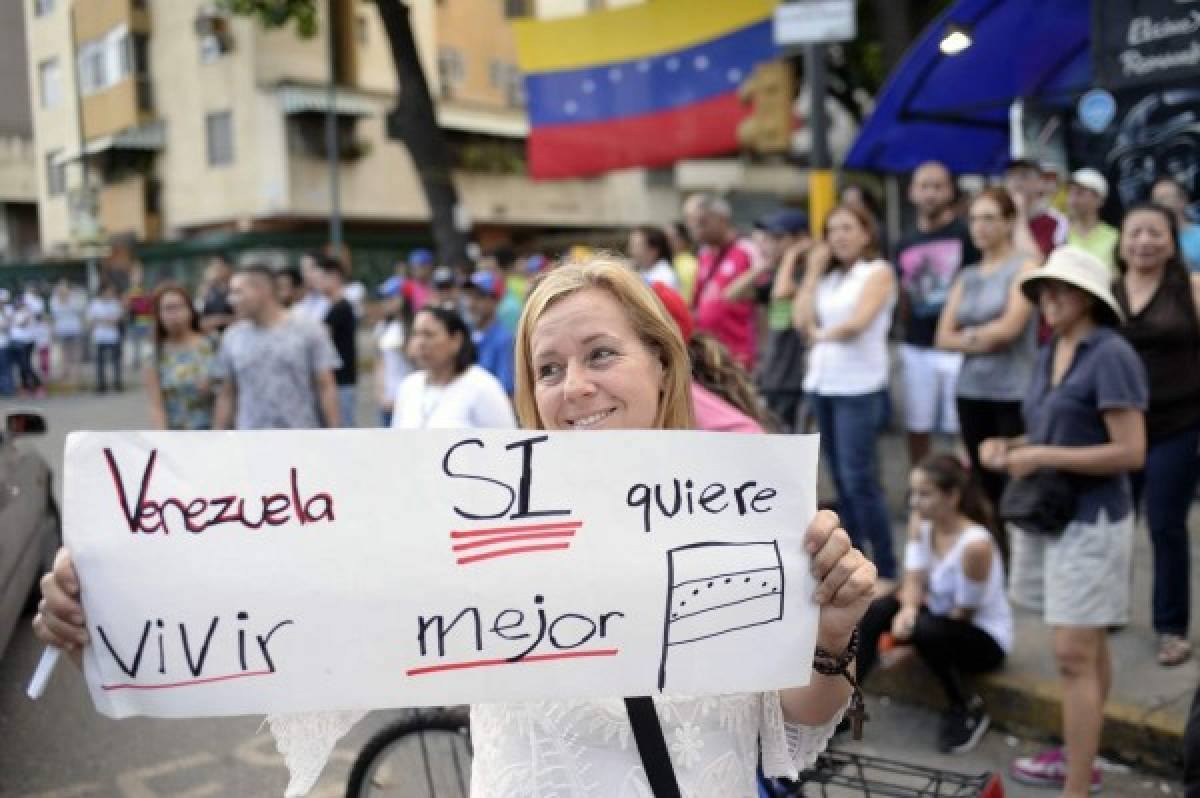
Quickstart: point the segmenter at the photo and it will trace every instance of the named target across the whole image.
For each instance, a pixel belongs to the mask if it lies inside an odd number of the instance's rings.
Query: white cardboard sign
[[[64,526],[80,577],[91,640],[83,662],[95,707],[106,715],[194,716],[456,704],[471,702],[666,694],[696,695],[777,689],[807,683],[818,618],[802,535],[815,510],[817,438],[680,432],[545,433],[521,431],[75,432],[67,441]]]

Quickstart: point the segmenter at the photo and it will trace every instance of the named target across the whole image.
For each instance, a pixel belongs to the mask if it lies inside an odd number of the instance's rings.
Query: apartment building
[[[375,4],[369,0],[320,0],[320,33],[306,40],[290,29],[265,31],[255,20],[225,14],[207,0],[18,0],[24,6],[42,239],[46,252],[76,253],[113,239],[148,242],[187,239],[199,233],[316,230],[326,223],[331,205],[330,169],[324,140],[332,35],[336,89],[332,102],[339,134],[338,189],[346,230],[421,230],[430,215],[406,149],[386,136],[386,116],[399,97],[390,49]],[[530,0],[411,0],[412,27],[455,166],[454,177],[468,217],[484,240],[542,232],[613,228],[672,215],[678,198],[671,183],[636,169],[596,179],[534,183],[524,175],[524,138],[528,131],[508,16],[540,11]],[[596,0],[544,0],[549,10],[563,4],[596,7]]]
[[[18,4],[0,3],[0,96],[6,100],[0,106],[0,262],[24,260],[37,254],[39,249],[37,215],[36,158],[34,147],[22,8]]]

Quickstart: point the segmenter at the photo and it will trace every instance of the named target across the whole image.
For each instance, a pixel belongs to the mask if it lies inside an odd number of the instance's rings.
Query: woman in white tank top
[[[1000,667],[1013,642],[1013,620],[1005,589],[1004,565],[999,549],[988,528],[992,514],[983,493],[957,458],[941,453],[929,456],[911,472],[910,481],[910,517],[904,581],[898,592],[875,600],[860,625],[863,646],[859,662],[859,679],[864,680],[877,659],[881,638],[889,636],[888,643],[910,647],[932,671],[946,695],[950,709],[943,718],[938,747],[944,753],[960,753],[972,749],[982,737],[990,722],[981,698],[966,687],[960,674],[986,672]]]
[[[874,221],[866,212],[854,206],[840,206],[831,212],[825,224],[825,240],[810,251],[803,282],[793,305],[793,324],[812,344],[803,388],[821,434],[821,448],[836,485],[839,511],[856,546],[869,553],[883,579],[895,579],[897,570],[890,519],[877,467],[877,440],[888,411],[888,368],[887,335],[897,294],[894,269],[878,255],[878,239]]]

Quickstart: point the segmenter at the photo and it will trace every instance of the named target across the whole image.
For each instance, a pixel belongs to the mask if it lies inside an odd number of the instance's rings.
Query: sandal
[[[1192,652],[1192,646],[1186,638],[1173,634],[1161,634],[1159,638],[1159,643],[1157,659],[1160,665],[1168,667],[1180,665],[1190,659]]]

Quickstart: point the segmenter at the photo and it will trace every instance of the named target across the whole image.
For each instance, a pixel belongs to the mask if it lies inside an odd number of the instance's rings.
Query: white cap
[[[1089,167],[1077,170],[1072,174],[1070,183],[1090,190],[1097,194],[1102,201],[1106,199],[1108,194],[1108,183],[1105,177],[1098,170]]]

